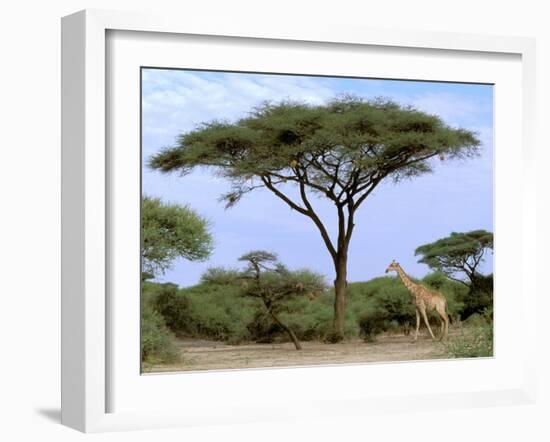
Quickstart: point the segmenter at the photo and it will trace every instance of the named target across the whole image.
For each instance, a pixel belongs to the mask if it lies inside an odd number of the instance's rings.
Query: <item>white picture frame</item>
[[[276,25],[272,27],[212,22],[120,12],[87,10],[62,18],[62,367],[62,423],[84,432],[255,421],[302,417],[306,418],[342,415],[366,415],[375,410],[392,412],[408,409],[433,409],[507,404],[532,403],[536,393],[535,370],[535,322],[518,315],[525,341],[521,359],[516,367],[517,379],[489,389],[461,387],[461,391],[431,391],[426,394],[378,394],[375,398],[360,391],[352,395],[329,393],[326,398],[316,397],[305,404],[296,401],[293,405],[274,402],[271,406],[253,407],[254,392],[271,370],[209,373],[194,379],[198,384],[215,381],[220,385],[238,379],[248,393],[230,403],[224,398],[217,398],[228,411],[224,413],[214,407],[177,407],[113,409],[109,398],[114,386],[112,382],[112,363],[116,360],[109,338],[109,329],[115,320],[109,299],[109,245],[116,230],[108,229],[115,199],[110,195],[108,142],[111,135],[105,127],[110,117],[108,63],[112,63],[106,39],[109,32],[136,32],[178,36],[212,36],[284,43],[287,47],[304,43],[338,45],[342,48],[351,47],[399,48],[403,51],[421,49],[436,53],[467,53],[481,60],[491,54],[501,54],[519,59],[521,123],[516,133],[521,144],[522,184],[517,197],[521,210],[515,210],[518,223],[511,225],[509,232],[515,232],[517,251],[521,256],[521,276],[528,272],[526,256],[535,254],[536,192],[534,169],[536,158],[534,127],[535,91],[535,48],[533,39],[408,31],[392,32],[385,30],[348,28],[343,26],[317,27],[313,24],[298,27]],[[520,310],[536,300],[536,281],[524,277],[516,281],[521,294]],[[324,367],[324,376],[337,376],[345,370],[346,376],[361,376],[361,371],[372,366]],[[304,369],[272,370],[284,374],[286,381],[299,382]],[[157,376],[168,390],[176,385],[176,376]],[[411,364],[412,370],[426,376],[433,367]],[[473,373],[480,366],[464,364],[454,368]],[[397,373],[404,369],[402,364],[397,368],[386,368]]]

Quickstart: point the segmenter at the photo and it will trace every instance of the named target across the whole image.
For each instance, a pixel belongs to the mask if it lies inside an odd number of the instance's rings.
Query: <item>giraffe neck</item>
[[[415,294],[415,289],[417,286],[408,276],[405,272],[401,267],[400,264],[397,269],[398,274],[406,288],[414,294]]]

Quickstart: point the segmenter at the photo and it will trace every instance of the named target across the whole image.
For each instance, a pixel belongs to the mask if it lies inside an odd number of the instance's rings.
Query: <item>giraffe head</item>
[[[385,273],[389,273],[391,271],[397,271],[399,264],[394,258],[391,263],[390,263],[385,271]]]

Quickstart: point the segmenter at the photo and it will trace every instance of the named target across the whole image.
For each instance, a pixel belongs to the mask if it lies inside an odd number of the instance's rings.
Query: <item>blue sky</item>
[[[214,254],[205,262],[198,263],[180,260],[158,280],[174,282],[181,286],[194,285],[207,268],[215,266],[239,267],[237,258],[247,251],[258,249],[274,251],[289,268],[309,268],[325,275],[328,283],[334,278],[331,260],[315,227],[309,219],[294,212],[268,191],[262,190],[247,195],[233,208],[226,210],[217,198],[229,189],[229,182],[201,169],[183,177],[176,174],[166,175],[146,168],[147,159],[161,148],[174,145],[178,134],[191,130],[198,124],[215,119],[233,121],[246,115],[250,109],[266,100],[276,101],[290,99],[319,104],[338,95],[350,93],[364,97],[387,97],[439,116],[449,125],[476,131],[482,143],[481,157],[462,161],[437,161],[434,173],[397,184],[383,182],[367,199],[358,211],[356,225],[349,253],[348,280],[353,281],[367,280],[383,274],[388,263],[395,257],[411,276],[421,277],[430,271],[426,266],[418,263],[413,251],[418,246],[445,236],[451,232],[478,229],[493,230],[493,87],[484,85],[387,80],[212,72],[178,70],[144,69],[142,75],[142,117],[143,193],[169,202],[189,205],[209,221],[215,244]],[[336,232],[334,206],[321,199],[315,199],[315,206],[331,232]],[[483,272],[492,272],[492,256],[483,265]]]

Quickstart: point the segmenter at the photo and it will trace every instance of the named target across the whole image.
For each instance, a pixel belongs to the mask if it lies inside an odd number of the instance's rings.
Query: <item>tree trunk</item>
[[[273,320],[287,333],[294,344],[297,351],[302,349],[301,345],[294,332],[290,328],[280,321],[280,319],[272,312],[274,311],[269,310],[269,313]]]
[[[342,340],[344,336],[345,304],[346,306],[347,276],[347,254],[343,253],[339,253],[337,258],[335,267],[336,273],[336,277],[334,281],[335,292],[334,313],[334,335],[332,339],[333,342],[338,342]]]

